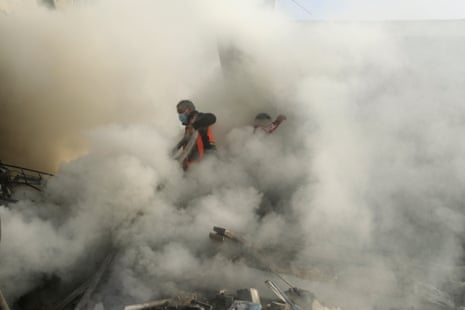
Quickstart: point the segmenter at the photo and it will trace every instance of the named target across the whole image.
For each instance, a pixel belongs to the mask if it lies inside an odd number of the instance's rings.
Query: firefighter
[[[254,133],[255,133],[257,129],[263,130],[265,133],[270,134],[278,128],[283,121],[287,119],[285,115],[279,115],[273,122],[270,115],[266,113],[260,113],[258,114],[257,114],[254,120]]]
[[[211,126],[216,122],[216,116],[212,113],[202,113],[196,110],[195,106],[191,100],[182,100],[176,105],[179,120],[185,127],[184,138],[176,145],[175,150],[181,148],[185,149],[190,145],[189,141],[195,134],[195,142],[193,141],[192,150],[187,150],[187,154],[181,158],[183,170],[187,170],[192,163],[200,161],[206,154],[216,150],[215,140],[213,135]]]

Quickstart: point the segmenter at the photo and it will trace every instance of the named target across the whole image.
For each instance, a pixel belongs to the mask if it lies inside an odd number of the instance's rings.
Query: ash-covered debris
[[[278,303],[284,304],[283,308],[265,308],[268,309],[301,309],[303,303],[305,305],[302,309],[326,309],[318,302],[313,293],[296,287],[287,281],[281,274],[292,275],[301,278],[308,278],[313,280],[337,282],[339,277],[343,276],[325,269],[296,269],[289,266],[276,265],[266,256],[274,256],[269,251],[265,254],[255,247],[249,242],[239,235],[225,228],[215,226],[209,236],[213,240],[219,242],[232,241],[232,244],[236,244],[240,250],[232,259],[245,259],[247,263],[256,268],[270,272],[289,286],[288,290],[284,292],[273,282],[268,280],[264,281],[279,298]],[[465,307],[465,302],[464,298],[465,294],[465,282],[447,281],[444,288],[440,289],[430,284],[418,282],[411,283],[407,283],[400,281],[398,284],[398,292],[391,297],[395,299],[397,294],[402,295],[407,295],[418,301],[422,309],[441,309],[445,310],[462,309]],[[375,309],[398,310],[415,310],[420,308],[407,304],[400,304],[396,307],[389,306],[387,307],[380,303]],[[456,272],[462,273],[459,267]],[[390,304],[396,304],[393,300]],[[278,252],[281,250],[277,249],[274,251]],[[271,304],[276,305],[276,301]],[[376,286],[375,282],[372,286]]]
[[[315,297],[313,293],[302,289],[292,288],[284,292],[278,289],[280,292],[273,290],[276,294],[276,299],[262,298],[256,288],[239,289],[235,292],[228,292],[224,290],[220,290],[213,294],[194,295],[186,297],[177,296],[170,299],[163,299],[146,303],[126,306],[123,310],[141,310],[145,309],[162,310],[172,310],[176,309],[183,310],[274,310],[298,310],[302,309],[315,310],[337,310],[341,308],[335,307],[329,308],[322,305]],[[278,288],[273,282],[273,287]],[[272,283],[270,280],[266,282]]]
[[[0,203],[16,202],[15,192],[20,188],[25,188],[23,187],[31,188],[36,191],[41,191],[47,179],[54,174],[46,172],[28,168],[4,163],[0,161]]]
[[[338,307],[328,308],[322,305],[312,292],[293,286],[288,282],[270,266],[266,266],[264,261],[260,259],[260,254],[243,238],[227,229],[215,226],[214,230],[217,235],[225,237],[241,245],[241,251],[250,255],[254,259],[247,262],[254,264],[254,268],[259,268],[269,272],[274,276],[278,276],[289,288],[285,291],[271,280],[264,281],[275,297],[271,299],[267,293],[264,298],[256,288],[244,288],[233,291],[220,288],[216,290],[201,288],[195,288],[191,291],[180,291],[176,294],[159,299],[136,304],[120,305],[125,310],[140,310],[144,309],[165,310],[256,310],[264,309],[269,310],[294,310],[307,309],[312,310],[339,309]],[[70,283],[64,283],[58,276],[44,276],[42,284],[29,293],[24,295],[14,304],[12,309],[23,310],[73,310],[94,309],[105,310],[105,304],[102,299],[101,292],[111,274],[114,262],[119,252],[116,248],[111,247],[98,265],[87,276],[83,276],[81,281]],[[3,298],[4,305],[0,310],[9,310],[7,303]]]
[[[216,290],[195,287],[190,291],[184,291],[158,299],[129,304],[119,304],[126,310],[142,310],[146,309],[161,310],[335,310],[344,309],[344,305],[332,306],[327,306],[319,300],[314,292],[295,286],[285,279],[282,274],[286,274],[294,277],[307,277],[312,274],[318,274],[316,270],[297,273],[283,266],[274,265],[250,242],[238,234],[222,227],[215,226],[209,236],[212,241],[226,244],[228,239],[239,250],[231,259],[244,261],[252,267],[259,269],[282,281],[288,287],[284,289],[272,280],[265,280],[270,292],[262,292],[255,288],[244,288],[233,291],[220,288]],[[80,310],[84,309],[101,310],[107,309],[101,294],[103,288],[112,271],[112,266],[119,251],[114,248],[106,249],[106,254],[98,265],[81,281],[73,286],[68,283],[62,283],[58,277],[46,277],[43,281],[43,285],[23,296],[14,304],[12,309],[23,310],[45,309],[50,310]],[[457,310],[464,306],[463,291],[465,286],[460,282],[450,282],[448,293],[425,283],[414,283],[399,285],[399,291],[407,289],[404,293],[417,298],[416,306],[403,303],[393,306],[396,300],[390,301],[390,306],[386,307],[381,303],[373,309],[380,310],[418,310],[418,304],[423,309]],[[324,278],[321,271],[317,281],[330,281],[337,282],[337,278],[327,273]],[[5,299],[0,310],[9,310]],[[268,297],[271,291],[275,297]],[[117,309],[112,305],[108,309]]]
[[[269,272],[284,282],[289,288],[284,290],[271,280],[264,281],[275,295],[276,299],[262,298],[256,288],[241,289],[234,293],[221,290],[213,297],[205,293],[192,298],[182,299],[178,297],[171,299],[165,299],[142,304],[128,306],[124,309],[132,310],[139,309],[194,309],[205,310],[209,309],[232,310],[248,310],[265,309],[269,310],[326,309],[339,309],[339,307],[325,307],[312,292],[292,285],[280,274],[281,272],[296,276],[312,274],[318,274],[315,270],[311,272],[303,272],[296,274],[284,266],[277,266],[270,264],[259,250],[241,236],[225,228],[215,226],[209,236],[212,240],[222,242],[229,240],[238,246],[239,251],[231,259],[237,260],[242,259],[254,267]],[[462,303],[458,302],[457,298],[430,285],[416,282],[409,294],[418,298],[422,309],[442,309],[446,310],[460,309]],[[375,309],[402,310],[420,309],[408,304],[399,304],[395,309],[391,306],[385,307],[381,304]],[[331,279],[331,275],[326,274],[326,280]],[[460,296],[464,293],[456,291]],[[320,272],[319,280],[323,279]]]

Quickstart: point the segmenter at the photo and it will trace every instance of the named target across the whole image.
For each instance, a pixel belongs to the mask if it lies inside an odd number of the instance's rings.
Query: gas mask
[[[183,125],[187,124],[188,120],[188,116],[186,114],[182,113],[178,113],[178,117],[181,122]]]

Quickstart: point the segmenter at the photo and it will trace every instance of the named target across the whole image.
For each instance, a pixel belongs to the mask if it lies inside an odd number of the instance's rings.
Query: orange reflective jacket
[[[185,163],[185,169],[192,163],[200,161],[203,157],[206,151],[216,150],[215,140],[210,126],[206,128],[198,128],[198,134],[196,144],[191,152],[187,157]]]

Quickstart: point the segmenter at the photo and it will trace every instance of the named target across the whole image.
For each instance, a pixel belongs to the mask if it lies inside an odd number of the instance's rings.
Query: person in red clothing
[[[185,131],[184,136],[176,146],[174,152],[181,148],[184,149],[178,159],[182,164],[184,171],[194,162],[198,162],[208,153],[216,150],[215,140],[212,131],[211,127],[216,121],[216,116],[212,113],[202,113],[196,110],[195,106],[191,100],[182,100],[176,105],[179,120],[185,127]]]
[[[278,128],[283,121],[287,119],[283,114],[279,115],[273,122],[269,114],[265,113],[260,113],[258,114],[257,114],[254,120],[254,133],[255,133],[257,129],[263,130],[265,132],[269,134],[270,134]]]

